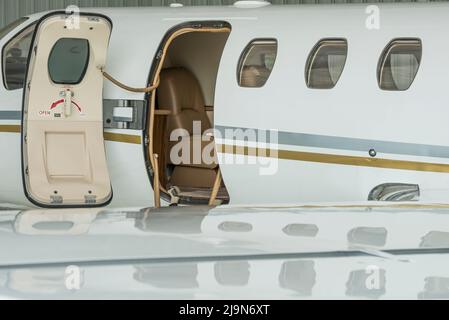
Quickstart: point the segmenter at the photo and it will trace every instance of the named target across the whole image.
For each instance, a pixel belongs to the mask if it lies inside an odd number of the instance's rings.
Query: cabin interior
[[[160,83],[156,91],[154,102],[153,152],[159,156],[156,158],[161,191],[172,196],[176,195],[182,202],[202,204],[209,201],[214,189],[216,193],[215,201],[219,203],[229,203],[229,196],[220,173],[215,151],[215,144],[210,130],[214,125],[214,102],[216,81],[221,58],[230,30],[225,29],[220,32],[216,30],[209,32],[205,30],[182,33],[167,41],[165,54],[162,59],[159,74]],[[169,155],[182,138],[188,147],[181,150],[177,149],[176,154],[180,158],[189,160],[179,162]],[[202,147],[200,151],[214,157],[212,163],[205,161],[202,156],[198,157],[198,146]],[[175,131],[184,137],[172,142],[170,136]],[[194,129],[194,122],[202,124],[199,131]],[[181,153],[191,151],[187,157]],[[194,150],[197,156],[195,161]]]

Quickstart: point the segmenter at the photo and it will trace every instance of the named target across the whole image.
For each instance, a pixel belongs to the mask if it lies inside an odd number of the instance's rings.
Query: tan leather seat
[[[211,124],[206,113],[203,95],[198,81],[192,73],[184,68],[178,67],[163,69],[160,76],[160,85],[158,89],[158,103],[159,109],[168,110],[172,112],[167,118],[166,134],[165,135],[168,142],[167,155],[168,163],[176,165],[170,181],[171,185],[193,187],[212,187],[215,176],[215,169],[218,167],[215,158],[215,148],[209,144],[214,142],[202,141],[202,136],[205,131],[212,128]],[[178,163],[173,161],[170,156],[170,152],[180,141],[169,141],[171,132],[178,129],[184,129],[186,135],[183,139],[189,143],[190,149],[190,160],[185,162]],[[202,154],[206,147],[214,161],[210,163],[204,161]],[[198,132],[194,132],[194,122],[197,121],[202,125]],[[198,148],[194,151],[195,144]],[[201,155],[197,153],[201,150]]]
[[[245,66],[242,70],[241,78],[240,81],[240,85],[243,87],[262,87],[266,82],[270,74],[270,70],[264,67],[256,66]]]

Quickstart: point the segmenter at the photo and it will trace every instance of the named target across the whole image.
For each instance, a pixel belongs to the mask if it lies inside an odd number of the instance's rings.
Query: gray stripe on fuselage
[[[21,111],[0,111],[0,120],[21,120],[22,116],[22,115]]]
[[[322,148],[368,152],[372,148],[378,153],[419,156],[442,158],[449,158],[449,146],[430,145],[398,142],[375,140],[353,138],[310,134],[291,132],[278,131],[278,144],[296,146]],[[264,132],[266,141],[258,141],[270,143],[270,138],[270,134],[268,130],[262,130],[246,128],[215,126],[222,136],[221,138],[233,140],[232,137],[226,137],[226,130],[255,130],[257,136],[260,132]],[[271,143],[276,143],[274,140]]]

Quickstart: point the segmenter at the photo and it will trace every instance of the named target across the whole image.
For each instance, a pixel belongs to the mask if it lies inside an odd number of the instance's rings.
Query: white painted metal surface
[[[61,210],[1,211],[0,219],[0,296],[8,298],[38,298],[97,299],[106,298],[147,299],[385,299],[408,298],[412,299],[445,298],[449,296],[446,285],[449,278],[449,229],[447,222],[448,208],[439,207],[370,207],[366,205],[351,208],[335,207],[308,208],[304,207],[266,208],[225,207],[214,209],[203,207],[151,209],[83,210]],[[65,281],[69,265],[76,265],[82,273],[82,285],[79,290],[68,290]],[[377,276],[377,287],[371,288],[367,279],[373,274]]]

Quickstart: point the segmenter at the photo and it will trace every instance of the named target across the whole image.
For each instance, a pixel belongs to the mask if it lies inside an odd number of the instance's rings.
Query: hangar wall
[[[31,13],[49,10],[62,9],[72,4],[81,7],[115,7],[138,6],[166,6],[173,2],[178,2],[187,5],[227,5],[231,4],[236,0],[0,0],[0,28],[22,16],[27,15]],[[425,2],[434,0],[268,0],[274,4],[329,3],[358,3],[393,2]]]

